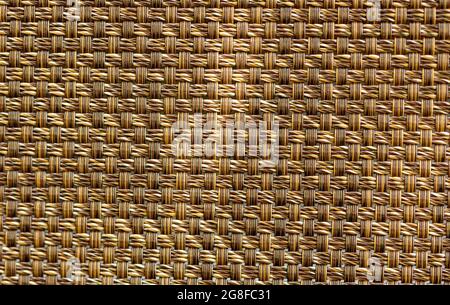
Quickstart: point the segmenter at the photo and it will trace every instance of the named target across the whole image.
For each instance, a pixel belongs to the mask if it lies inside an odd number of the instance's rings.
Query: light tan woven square
[[[449,88],[450,0],[291,1],[215,0],[86,1],[82,0],[0,0],[0,284],[375,284],[450,284],[450,271]]]

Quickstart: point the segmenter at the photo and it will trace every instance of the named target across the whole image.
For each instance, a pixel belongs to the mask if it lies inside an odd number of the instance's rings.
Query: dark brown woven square
[[[0,284],[304,284],[327,283],[450,284],[449,78],[450,28],[449,0],[258,1],[246,0],[108,1],[58,0],[0,0]]]

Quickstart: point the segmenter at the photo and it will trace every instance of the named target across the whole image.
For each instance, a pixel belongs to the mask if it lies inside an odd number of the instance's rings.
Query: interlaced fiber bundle
[[[2,0],[0,6],[0,284],[347,284],[450,284],[449,78],[450,28],[449,0],[355,0],[351,1],[267,0],[149,0],[95,1],[74,0]]]

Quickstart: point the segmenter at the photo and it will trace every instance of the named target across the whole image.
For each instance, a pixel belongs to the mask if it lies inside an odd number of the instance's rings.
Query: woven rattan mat
[[[437,284],[450,283],[450,267],[449,92],[450,15],[449,0],[292,1],[212,0],[83,1],[79,0],[6,0],[0,2],[0,283],[5,284],[288,284],[342,283]]]

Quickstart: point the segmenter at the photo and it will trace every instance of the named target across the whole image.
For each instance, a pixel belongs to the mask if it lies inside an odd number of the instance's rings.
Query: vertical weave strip
[[[342,283],[437,284],[450,283],[449,108],[450,0],[379,1],[380,11],[372,16],[375,1],[178,0],[116,1],[0,0],[0,284],[286,284]],[[209,135],[195,128],[195,116],[220,132],[217,140],[227,133],[243,136],[243,142],[229,144],[232,155],[221,155],[214,142],[203,147],[199,156],[182,143],[173,148],[180,129],[188,130],[187,138],[202,143]],[[261,136],[245,128],[249,122],[262,123],[270,135],[278,124],[278,159],[266,167],[267,156],[249,153]],[[381,276],[370,277],[372,264],[381,269]],[[231,129],[223,128],[230,119],[236,124]]]

